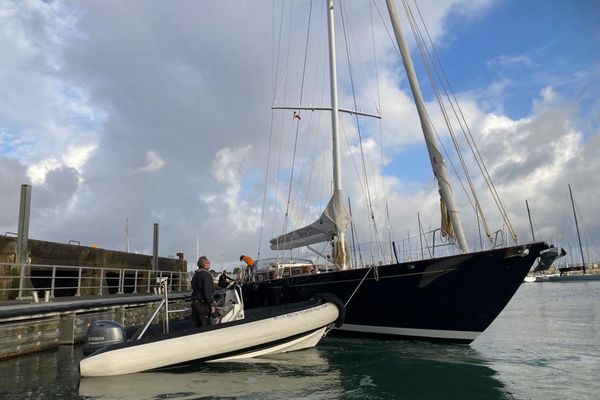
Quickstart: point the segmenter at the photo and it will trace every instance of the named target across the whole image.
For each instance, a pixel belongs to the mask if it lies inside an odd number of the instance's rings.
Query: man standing
[[[216,304],[214,298],[214,282],[212,276],[209,272],[210,266],[210,262],[206,256],[200,256],[197,262],[198,267],[192,279],[192,291],[191,299],[192,319],[195,325],[204,327],[210,325],[210,315],[216,311]]]

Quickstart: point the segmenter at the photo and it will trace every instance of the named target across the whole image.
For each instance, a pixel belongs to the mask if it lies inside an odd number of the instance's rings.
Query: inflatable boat
[[[128,339],[123,327],[113,321],[95,321],[90,327],[84,353],[92,353],[80,361],[79,368],[81,377],[122,375],[174,366],[181,366],[193,362],[230,361],[298,350],[315,346],[328,330],[343,323],[344,306],[335,296],[323,295],[303,302],[260,308],[244,311],[240,287],[234,285],[227,292],[224,300],[218,310],[219,315],[214,324],[206,327],[193,327],[191,320],[168,324],[167,332],[152,334],[149,322]],[[148,320],[154,320],[160,306]]]

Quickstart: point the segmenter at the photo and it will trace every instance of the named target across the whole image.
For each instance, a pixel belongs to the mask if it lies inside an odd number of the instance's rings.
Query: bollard
[[[39,296],[37,291],[34,291],[32,292],[33,302],[37,304],[38,302],[39,304]]]
[[[44,302],[46,303],[50,302],[50,297],[51,291],[49,290],[45,290],[44,293]]]

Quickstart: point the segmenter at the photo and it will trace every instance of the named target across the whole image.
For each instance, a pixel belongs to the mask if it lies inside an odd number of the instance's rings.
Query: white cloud
[[[80,175],[87,161],[97,146],[93,144],[85,146],[68,146],[65,153],[62,155],[61,160],[51,157],[32,164],[27,169],[27,173],[31,181],[35,185],[39,185],[44,183],[48,173],[64,166],[75,169]]]
[[[159,153],[154,150],[148,150],[145,155],[146,163],[142,166],[138,168],[138,172],[152,172],[160,170],[165,166],[165,162],[162,158]]]
[[[518,55],[501,55],[494,58],[487,62],[488,67],[497,67],[495,66],[508,67],[522,66],[530,67],[534,64],[530,57],[524,54]]]
[[[63,164],[68,167],[74,168],[77,172],[81,174],[82,170],[86,163],[89,158],[97,147],[98,146],[94,144],[90,144],[85,146],[68,146],[66,153],[62,157]]]
[[[275,113],[270,154],[269,143],[272,91],[272,3],[193,2],[165,8],[160,3],[43,1],[3,2],[0,10],[0,146],[0,197],[14,206],[20,183],[34,182],[32,235],[40,239],[61,241],[74,239],[110,248],[122,248],[124,220],[129,217],[132,250],[151,252],[152,222],[161,223],[161,252],[194,254],[197,237],[212,258],[224,252],[224,260],[237,260],[240,252],[254,254],[261,227],[278,235],[283,224],[268,211],[285,207],[293,150],[292,114]],[[555,194],[571,182],[578,191],[583,213],[589,215],[590,226],[600,226],[591,207],[599,195],[597,147],[600,133],[583,128],[597,126],[598,106],[585,116],[564,95],[564,84],[551,86],[529,103],[519,119],[511,119],[502,108],[514,82],[501,76],[496,82],[484,82],[467,93],[457,93],[502,194],[522,233],[525,196],[533,200],[540,228],[549,235],[566,227],[556,216],[561,207]],[[429,168],[426,156],[421,165],[414,154],[423,141],[419,123],[394,47],[381,25],[375,29],[381,92],[384,160],[379,159],[379,121],[361,120],[367,169],[381,238],[386,238],[383,220],[386,199],[397,239],[415,232],[417,210],[426,227],[438,225],[437,190],[429,172],[414,173],[416,168]],[[331,143],[328,113],[302,113],[295,167],[292,200],[303,205],[289,212],[296,222],[312,222],[331,192]],[[493,1],[424,2],[421,7],[435,42],[442,46],[452,46],[454,38],[446,23],[450,14],[466,17],[462,22],[473,23],[493,6]],[[359,215],[364,202],[364,178],[357,179],[345,140],[349,141],[357,165],[362,164],[357,149],[357,130],[345,115],[343,133],[344,188],[352,203],[361,238],[368,240],[368,219]],[[322,39],[308,65],[304,102],[320,106],[329,103],[325,48]],[[355,53],[358,108],[370,112],[375,110],[373,90],[362,77],[373,68],[370,40],[360,40]],[[369,2],[344,2],[354,38],[370,39]],[[288,86],[281,87],[281,101],[296,105],[295,85],[300,86],[303,51],[295,51],[287,72]],[[528,65],[537,60],[507,49],[495,61],[514,67]],[[340,106],[351,107],[353,100],[342,60],[340,67]],[[306,36],[306,25],[293,20],[291,43],[298,49]],[[265,167],[270,155],[271,170],[266,188],[267,214],[261,222]],[[0,210],[0,226],[10,232],[14,207]],[[406,173],[420,176],[407,182],[390,174],[399,162]],[[576,79],[590,79],[592,72],[578,71]],[[462,213],[469,219],[469,205],[461,199]],[[306,11],[309,3],[296,2],[297,8]],[[442,117],[430,109],[435,122]],[[310,180],[312,189],[302,189]],[[268,233],[262,236],[264,250]]]
[[[43,183],[48,172],[49,172],[60,167],[61,163],[57,159],[53,158],[42,160],[40,162],[30,165],[27,169],[27,173],[32,183],[37,185]]]
[[[260,226],[260,209],[242,197],[245,193],[242,192],[242,182],[252,150],[252,146],[245,146],[234,149],[225,148],[218,151],[215,156],[212,166],[212,174],[223,188],[222,192],[204,197],[205,202],[211,206],[212,212],[218,216],[226,216],[229,222],[238,232],[245,233],[255,233]]]

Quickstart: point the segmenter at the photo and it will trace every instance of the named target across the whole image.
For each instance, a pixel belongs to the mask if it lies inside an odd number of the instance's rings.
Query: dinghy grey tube
[[[206,330],[191,330],[189,334],[173,336],[167,335],[164,339],[121,345],[110,346],[82,359],[79,365],[80,375],[84,377],[119,375],[140,372],[193,361],[223,361],[284,352],[315,346],[331,324],[335,323],[340,315],[339,306],[331,302],[326,302],[286,313],[273,315],[258,320],[240,321],[220,326],[216,329]]]

